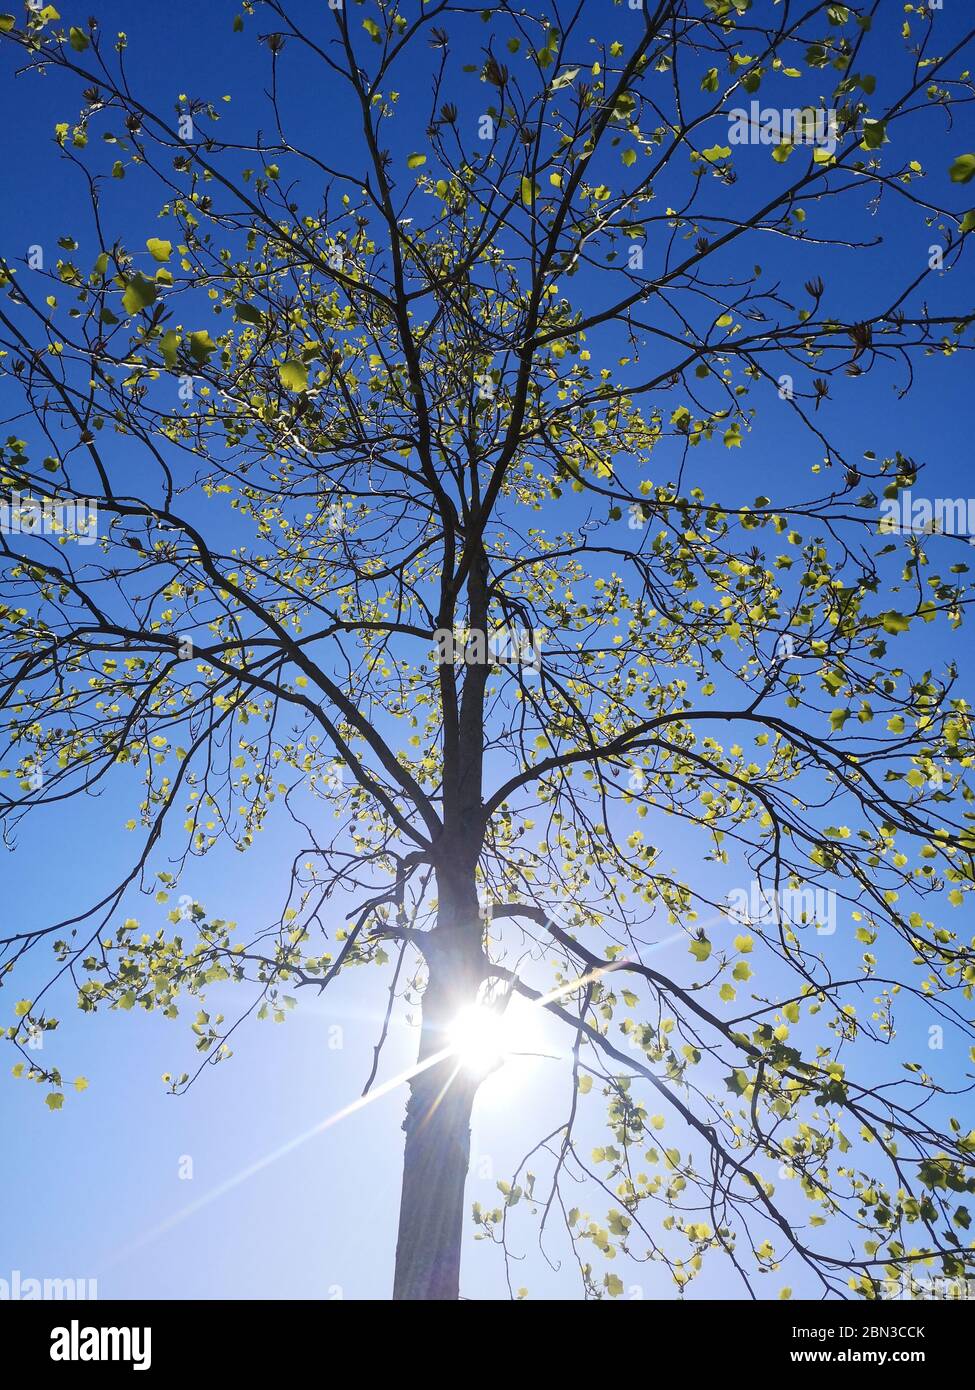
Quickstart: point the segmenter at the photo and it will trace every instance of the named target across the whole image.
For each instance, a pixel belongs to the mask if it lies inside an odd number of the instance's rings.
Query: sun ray
[[[459,1056],[462,1046],[457,1038],[444,1047],[405,1069],[235,1173],[143,1234],[133,1242],[112,1254],[102,1264],[102,1270],[111,1268],[166,1234],[217,1200],[303,1145],[433,1067],[453,1056],[458,1056],[458,1064],[447,1080],[432,1108],[436,1107],[460,1071],[462,1064]],[[530,1009],[541,1009],[626,964],[625,959],[592,969],[527,1003]]]

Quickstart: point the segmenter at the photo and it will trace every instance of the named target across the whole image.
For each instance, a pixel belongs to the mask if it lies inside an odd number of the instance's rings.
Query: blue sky
[[[34,1088],[0,1075],[1,1154],[0,1274],[97,1278],[102,1297],[386,1297],[390,1286],[398,1204],[403,1087],[301,1143],[292,1142],[357,1099],[369,1067],[386,984],[372,971],[355,971],[316,1001],[303,999],[284,1025],[254,1024],[236,1035],[234,1059],[210,1071],[181,1099],[167,1095],[159,1077],[191,1063],[186,1026],[152,1014],[111,1012],[84,1019],[64,1000],[56,1050],[67,1074],[87,1077],[90,1089],[50,1115]],[[214,0],[209,5],[98,5],[102,24],[129,32],[129,64],[151,103],[169,106],[180,92],[232,96],[226,130],[250,130],[257,118],[268,53],[254,42],[255,21],[241,35],[230,32],[236,5]],[[927,464],[925,495],[967,496],[972,490],[971,370],[961,357],[923,369],[911,395],[900,401],[901,369],[837,385],[828,421],[850,457],[899,451]],[[75,100],[59,78],[28,78],[0,85],[0,111],[6,142],[0,250],[16,258],[31,244],[51,246],[67,231],[83,238],[69,211],[84,190],[50,139],[53,124],[75,116]],[[94,863],[105,880],[127,862],[128,846],[118,831],[129,803],[111,790],[99,799],[61,807],[19,831],[16,852],[0,858],[8,912],[34,925],[82,904]],[[494,1179],[506,1177],[530,1145],[564,1116],[569,1064],[563,1059],[519,1061],[517,1085],[486,1084],[475,1115],[469,1199],[494,1204]],[[935,234],[916,213],[885,209],[875,218],[864,215],[856,236],[885,235],[885,277],[862,252],[768,247],[766,268],[787,267],[791,285],[821,273],[846,313],[877,306],[877,296],[925,262]],[[745,448],[731,456],[718,445],[695,461],[706,489],[744,500],[779,484],[786,470],[805,487],[815,455],[770,397]],[[282,867],[293,849],[287,828],[272,823],[254,854],[218,851],[195,866],[200,882],[182,885],[239,922],[278,914]],[[352,113],[320,79],[289,88],[285,99],[309,139],[335,150],[351,138]],[[975,146],[970,116],[963,116],[948,140],[937,116],[918,122],[918,141],[937,196],[948,194],[947,167],[956,154]],[[129,181],[109,188],[104,215],[135,242],[155,233],[152,200]],[[467,1297],[505,1296],[499,1252],[467,1238],[462,1286]],[[539,1259],[527,1224],[521,1232],[525,1282],[534,1296],[578,1297],[571,1269],[553,1270]],[[383,1063],[384,1078],[412,1061],[416,1033],[397,1019]],[[928,664],[956,658],[968,689],[975,667],[964,639],[949,645],[940,634]],[[632,1268],[620,1276],[649,1298],[673,1296],[660,1270]],[[932,281],[931,304],[972,299],[963,261],[950,284]],[[709,1274],[693,1292],[739,1296],[741,1289]],[[694,869],[694,855],[675,837],[666,849],[677,868]],[[754,149],[756,181],[782,176],[763,150]],[[30,996],[30,974],[18,975],[16,997]],[[593,2],[594,23],[604,24],[607,6]],[[181,1159],[192,1158],[192,1180],[180,1178]],[[312,16],[319,7],[305,0],[293,12]],[[746,202],[755,185],[743,178],[740,196]],[[965,16],[945,13],[947,32]],[[961,1077],[967,1058],[947,1059]],[[626,12],[610,11],[613,24],[625,24]],[[596,1143],[599,1114],[587,1120]],[[553,1257],[567,1254],[553,1237]]]

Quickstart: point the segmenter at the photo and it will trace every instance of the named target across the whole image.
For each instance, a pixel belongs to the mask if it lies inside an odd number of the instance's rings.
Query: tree
[[[973,886],[972,721],[950,660],[936,670],[922,632],[958,630],[969,603],[957,540],[892,524],[920,471],[905,455],[850,461],[841,402],[903,368],[907,384],[971,345],[972,315],[926,262],[897,286],[871,214],[938,234],[947,267],[961,260],[975,216],[964,204],[975,161],[959,143],[925,172],[931,130],[971,103],[963,34],[932,10],[737,0],[647,0],[646,7],[496,5],[480,17],[453,3],[301,6],[245,0],[233,26],[268,49],[267,134],[225,134],[219,98],[182,96],[174,113],[152,110],[129,75],[127,38],[45,8],[0,19],[7,61],[83,104],[54,130],[69,198],[57,262],[7,253],[0,321],[4,390],[30,422],[3,452],[2,691],[8,717],[1,804],[9,844],[24,816],[107,787],[130,809],[131,870],[65,919],[3,937],[3,985],[26,954],[53,947],[50,984],[18,1005],[7,1036],[58,1109],[63,1077],[28,1046],[66,990],[84,1011],[137,1007],[176,1016],[195,996],[198,1071],[170,1079],[178,1093],[223,1056],[244,1019],[284,1013],[301,990],[333,989],[352,966],[377,966],[389,1003],[370,1084],[394,1009],[423,993],[418,1065],[410,1081],[394,1297],[457,1298],[471,1111],[482,1073],[458,1066],[449,1027],[466,1008],[498,1015],[517,994],[561,1021],[574,1065],[565,1125],[529,1148],[495,1212],[474,1207],[481,1232],[506,1248],[514,1204],[562,1216],[587,1297],[620,1294],[615,1252],[662,1264],[682,1290],[712,1254],[758,1295],[757,1276],[785,1265],[814,1292],[873,1297],[920,1267],[953,1277],[969,1271],[973,1133],[951,1112],[970,1085],[903,1054],[899,1019],[972,1045],[973,950],[948,923]],[[265,818],[284,809],[306,838],[283,882],[280,918],[236,928],[179,890],[185,866],[223,842],[257,854]],[[760,405],[791,450],[767,496],[749,499],[725,463],[761,428]],[[310,80],[340,99],[356,133],[303,135],[287,94]],[[588,1159],[577,1144],[577,1113],[595,1084],[606,1102],[607,1144]],[[145,931],[125,911],[141,891],[173,904],[171,930]],[[232,1022],[205,1003],[228,980],[247,1000]],[[866,313],[830,277],[853,252]],[[565,1199],[566,1176],[588,1180],[596,1219]],[[160,221],[131,231],[133,198],[154,196]],[[107,224],[115,177],[129,205],[124,235]],[[677,839],[694,836],[699,870],[677,873]],[[658,968],[651,945],[676,934],[683,944]],[[87,531],[66,499],[90,499]],[[680,1145],[654,1146],[665,1124]]]

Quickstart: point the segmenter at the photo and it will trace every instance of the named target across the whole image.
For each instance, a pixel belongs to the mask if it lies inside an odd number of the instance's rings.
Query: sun
[[[501,1065],[509,1048],[509,1033],[504,1014],[483,1004],[475,1003],[465,1007],[455,1017],[448,1030],[449,1045],[461,1066],[470,1073],[484,1075]]]
[[[529,1054],[537,1055],[539,1044],[538,1031],[532,1008],[517,1008],[517,1001],[510,1001],[507,1008],[494,1007],[485,1002],[477,1002],[461,1008],[448,1029],[448,1047],[462,1068],[471,1075],[483,1078],[497,1069],[511,1057]]]

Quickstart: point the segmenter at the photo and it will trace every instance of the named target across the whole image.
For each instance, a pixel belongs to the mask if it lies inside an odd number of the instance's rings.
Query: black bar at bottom
[[[417,1303],[378,1309],[375,1303],[255,1301],[111,1301],[0,1302],[0,1337],[5,1363],[21,1365],[29,1377],[36,1368],[69,1379],[79,1373],[175,1376],[210,1371],[225,1373],[286,1372],[294,1357],[303,1365],[315,1347],[325,1351],[337,1337],[348,1353],[358,1345],[372,1377],[384,1347],[394,1368],[405,1344],[375,1337],[377,1316],[382,1317],[384,1331],[403,1316],[403,1331],[423,1337],[425,1317]],[[885,1368],[945,1369],[956,1366],[960,1335],[971,1334],[972,1303],[964,1300],[856,1301],[804,1302],[800,1301],[606,1301],[605,1308],[580,1314],[571,1303],[535,1303],[528,1300],[512,1314],[520,1331],[554,1331],[571,1312],[572,1321],[562,1352],[611,1327],[679,1359],[687,1368],[719,1370],[760,1360],[763,1375],[803,1367],[828,1373],[833,1366],[875,1365]],[[495,1322],[500,1304],[491,1303],[491,1332],[477,1324],[487,1346],[508,1330]],[[539,1370],[552,1369],[552,1343],[538,1342]],[[361,1345],[353,1342],[360,1305],[369,1336]],[[445,1329],[443,1304],[437,1304],[438,1320],[429,1325],[429,1336],[440,1337]],[[447,1328],[455,1315],[464,1327],[472,1304],[447,1317]],[[529,1339],[520,1343],[519,1361],[522,1371]]]

